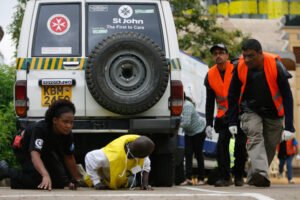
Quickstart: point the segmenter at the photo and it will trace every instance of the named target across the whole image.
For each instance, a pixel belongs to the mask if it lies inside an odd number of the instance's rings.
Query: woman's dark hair
[[[243,51],[250,50],[255,50],[257,52],[262,52],[262,47],[259,41],[255,39],[249,39],[245,40],[242,44],[242,49]]]
[[[48,125],[52,125],[52,122],[53,118],[58,117],[60,117],[63,113],[67,113],[72,112],[74,115],[76,111],[74,104],[70,101],[66,100],[58,100],[51,104],[45,114],[45,121],[46,121]]]

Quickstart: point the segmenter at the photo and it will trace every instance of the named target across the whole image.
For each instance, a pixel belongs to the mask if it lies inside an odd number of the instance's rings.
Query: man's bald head
[[[134,141],[129,144],[129,146],[130,150],[134,157],[141,158],[147,157],[148,156],[154,151],[155,145],[153,141],[149,138],[145,136],[141,136]]]

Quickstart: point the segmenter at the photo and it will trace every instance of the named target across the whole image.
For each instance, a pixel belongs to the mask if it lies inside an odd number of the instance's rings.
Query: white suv
[[[75,105],[77,110],[73,133],[75,133],[76,154],[78,161],[82,162],[86,152],[92,149],[99,148],[121,134],[134,133],[149,135],[156,142],[156,150],[152,160],[153,164],[152,177],[155,185],[172,185],[173,173],[173,155],[176,143],[176,134],[179,124],[183,101],[183,88],[180,77],[179,51],[176,32],[170,6],[168,0],[28,0],[22,26],[18,52],[15,92],[15,109],[18,116],[18,127],[25,128],[29,124],[42,118],[48,106],[57,99],[70,99]]]

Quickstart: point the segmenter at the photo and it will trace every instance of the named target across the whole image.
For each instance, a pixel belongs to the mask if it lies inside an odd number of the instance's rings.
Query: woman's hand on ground
[[[97,190],[102,190],[107,189],[107,186],[100,182],[100,183],[97,184],[93,187]]]
[[[46,175],[42,177],[42,181],[38,186],[39,189],[49,190],[50,191],[52,190],[52,186],[51,179],[49,175]]]

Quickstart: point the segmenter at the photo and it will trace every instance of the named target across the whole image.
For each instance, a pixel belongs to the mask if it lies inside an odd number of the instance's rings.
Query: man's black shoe
[[[252,177],[252,181],[254,186],[259,187],[270,187],[270,181],[267,179],[262,175],[258,173],[254,173]]]
[[[3,178],[8,178],[9,176],[9,167],[7,162],[3,160],[1,160],[0,163],[0,180],[5,179]]]
[[[232,185],[232,182],[233,181],[229,180],[220,179],[215,182],[215,187],[226,187]]]
[[[242,177],[235,177],[235,178],[234,182],[235,186],[243,186],[244,185],[244,181]]]

